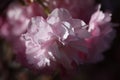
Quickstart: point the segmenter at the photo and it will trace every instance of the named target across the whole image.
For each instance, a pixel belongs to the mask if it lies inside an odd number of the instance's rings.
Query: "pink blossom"
[[[40,17],[33,17],[30,21],[29,25],[28,26],[27,32],[21,36],[22,41],[24,42],[26,47],[26,51],[25,53],[28,64],[29,64],[38,69],[42,69],[46,67],[53,68],[51,67],[56,67],[57,65],[61,65],[65,68],[67,69],[71,69],[76,65],[92,62],[96,62],[100,60],[102,60],[101,59],[102,54],[100,53],[107,49],[110,45],[111,40],[112,42],[113,36],[112,38],[114,32],[109,22],[110,22],[111,18],[111,15],[107,13],[104,13],[98,9],[92,16],[90,21],[88,25],[82,20],[78,19],[73,19],[69,12],[66,9],[62,8],[58,9],[58,8],[54,10],[53,10],[46,20],[45,19],[39,16]]]
[[[89,27],[88,32],[91,32],[92,37],[91,35],[91,37],[87,39],[88,45],[90,45],[89,53],[91,53],[88,55],[93,57],[89,57],[88,63],[89,62],[96,62],[103,59],[103,55],[101,53],[103,52],[110,47],[110,45],[115,36],[115,30],[113,30],[112,26],[111,28],[112,24],[110,23],[112,14],[108,13],[104,13],[101,11],[100,10],[100,4],[98,7],[98,10],[92,15],[89,23]]]
[[[4,20],[3,23],[0,28],[0,35],[8,39],[9,39],[19,36],[24,32],[26,31],[28,23],[29,23],[29,19],[32,17],[38,16],[42,16],[40,15],[44,16],[44,12],[42,7],[38,4],[37,3],[33,3],[28,6],[24,6],[16,2],[17,3],[14,3],[10,4],[10,5],[6,11],[6,17],[3,17]]]

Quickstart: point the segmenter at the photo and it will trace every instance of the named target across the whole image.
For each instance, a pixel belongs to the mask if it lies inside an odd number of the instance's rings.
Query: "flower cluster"
[[[109,13],[104,13],[101,11],[99,6],[98,9],[92,16],[88,24],[86,24],[83,20],[77,19],[73,19],[71,15],[66,9],[62,8],[58,8],[54,9],[47,19],[44,19],[44,18],[40,16],[34,17],[30,20],[27,31],[25,34],[22,34],[21,39],[25,44],[26,50],[25,54],[28,62],[28,64],[33,65],[35,68],[40,69],[47,67],[54,67],[58,65],[62,65],[63,67],[67,69],[71,69],[76,65],[93,62],[96,62],[102,60],[103,57],[101,53],[102,52],[107,49],[108,49],[113,38],[115,33],[111,26],[110,22],[111,18],[111,14]]]

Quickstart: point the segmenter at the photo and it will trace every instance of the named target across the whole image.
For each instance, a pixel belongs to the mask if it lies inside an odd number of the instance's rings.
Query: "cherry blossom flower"
[[[77,19],[72,18],[72,17],[68,10],[67,10],[63,8],[55,8],[48,17],[49,18],[45,19],[44,18],[40,16],[36,17],[33,17],[30,21],[27,31],[25,34],[22,34],[21,39],[25,44],[26,50],[25,54],[28,64],[38,69],[58,67],[57,65],[61,65],[66,69],[71,69],[76,65],[94,62],[100,61],[102,58],[102,54],[101,53],[109,47],[114,35],[114,31],[111,26],[112,26],[110,23],[111,18],[111,14],[107,13],[103,13],[98,7],[98,9],[92,16],[88,25],[83,20]]]
[[[92,57],[88,57],[91,58],[87,61],[90,62],[96,62],[103,59],[103,55],[101,53],[103,52],[110,47],[110,43],[111,43],[115,36],[115,31],[111,26],[113,25],[110,23],[112,14],[108,13],[104,13],[101,11],[100,10],[100,4],[98,7],[98,10],[93,14],[89,23],[89,27],[88,32],[92,32],[91,33],[92,36],[87,40],[89,45],[90,45],[90,52],[89,56],[93,56],[90,54],[94,54],[96,56]]]
[[[10,5],[6,11],[6,17],[0,17],[4,19],[3,24],[1,26],[0,31],[0,35],[8,39],[12,39],[13,38],[21,35],[21,33],[25,32],[27,28],[27,26],[29,22],[29,19],[32,17],[39,16],[43,15],[41,16],[45,16],[44,13],[43,9],[39,4],[35,3],[33,3],[28,6],[24,6],[16,2],[11,4]],[[37,10],[38,9],[40,10]]]

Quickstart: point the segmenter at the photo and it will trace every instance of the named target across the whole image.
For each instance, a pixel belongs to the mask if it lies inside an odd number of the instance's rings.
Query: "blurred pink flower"
[[[55,67],[60,64],[61,65],[65,68],[67,69],[71,69],[76,65],[92,62],[96,62],[100,60],[101,60],[101,58],[102,54],[99,54],[108,48],[113,38],[114,31],[113,30],[110,23],[109,23],[111,19],[111,15],[108,13],[104,13],[98,9],[92,16],[90,21],[88,25],[82,20],[78,19],[73,19],[69,12],[65,9],[61,8],[60,9],[56,8],[58,9],[53,10],[46,20],[44,18],[40,17],[35,17],[31,19],[26,33],[21,36],[22,41],[25,43],[26,49],[25,55],[28,63],[29,64],[38,69],[42,69],[48,67]]]
[[[84,20],[86,22],[88,22],[92,13],[95,11],[95,0],[44,0],[44,5],[48,6],[50,10],[51,11],[55,9],[56,8],[64,8],[68,10],[72,16],[74,18],[78,18]]]
[[[45,16],[43,9],[38,3],[33,3],[27,6],[24,6],[16,2],[17,3],[12,3],[8,8],[6,11],[6,17],[0,17],[4,19],[3,23],[0,28],[0,35],[8,39],[14,39],[12,38],[17,37],[21,35],[21,33],[25,32],[27,28],[28,22],[29,24],[29,20],[31,17],[40,16]]]

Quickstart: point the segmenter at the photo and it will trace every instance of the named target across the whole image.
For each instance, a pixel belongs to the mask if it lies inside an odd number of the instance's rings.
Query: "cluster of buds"
[[[30,22],[28,26],[27,32],[21,36],[21,38],[25,44],[26,50],[25,54],[28,62],[29,64],[38,69],[42,69],[48,67],[54,68],[59,65],[61,65],[66,69],[71,69],[76,65],[87,63],[92,63],[97,62],[103,59],[103,55],[101,53],[105,50],[109,48],[111,42],[114,37],[114,31],[112,28],[110,23],[109,23],[111,19],[111,14],[109,13],[104,13],[101,11],[100,10],[100,6],[99,6],[97,11],[93,14],[89,22],[89,24],[86,24],[83,20],[77,19],[72,18],[72,17],[69,12],[69,11],[63,8],[58,8],[53,10],[45,20],[42,16],[34,17],[30,20]]]

